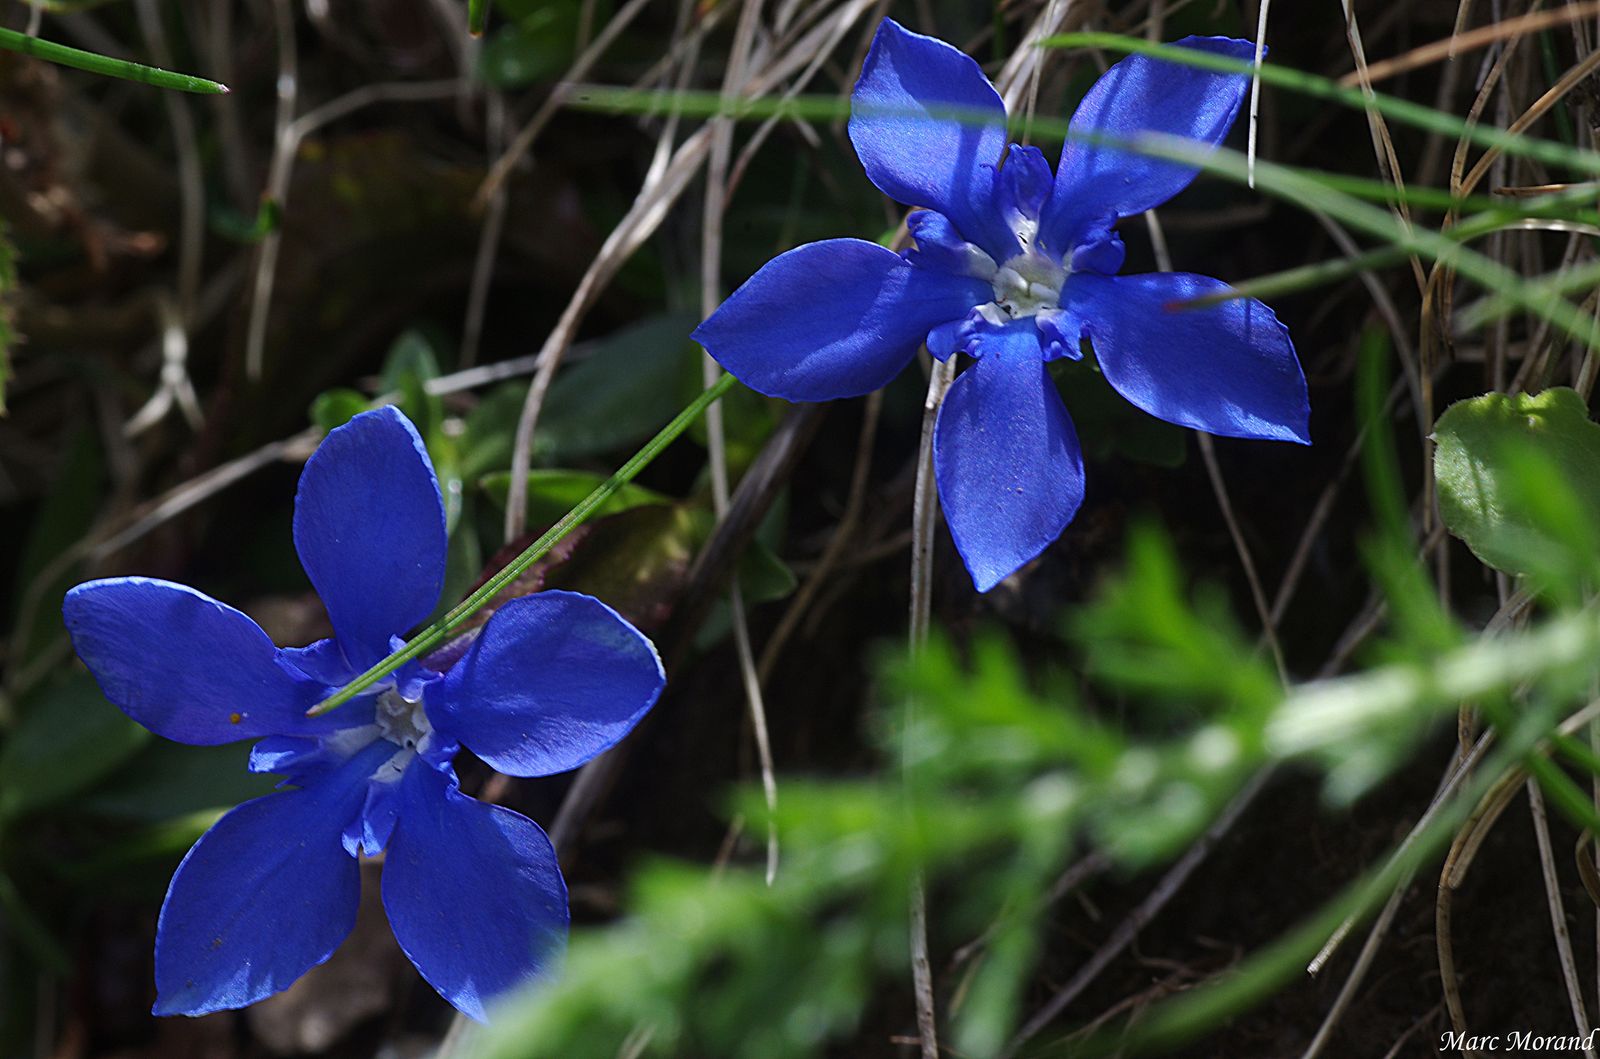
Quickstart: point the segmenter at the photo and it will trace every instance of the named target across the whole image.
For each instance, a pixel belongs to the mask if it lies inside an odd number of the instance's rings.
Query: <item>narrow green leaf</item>
[[[1258,74],[1263,83],[1360,110],[1374,110],[1391,119],[1455,139],[1464,137],[1481,146],[1498,148],[1509,155],[1529,156],[1552,165],[1600,174],[1600,153],[1573,148],[1563,144],[1509,133],[1504,130],[1466,120],[1422,104],[1376,92],[1369,93],[1311,73],[1267,63],[1261,65],[1202,50],[1104,32],[1079,32],[1057,35],[1040,42],[1040,47],[1069,48],[1099,48],[1123,53],[1148,55],[1184,65],[1227,73]]]
[[[489,0],[469,0],[468,11],[468,32],[476,38],[483,35],[485,29],[490,5]]]
[[[118,59],[44,40],[8,29],[0,29],[0,48],[15,51],[37,59],[102,75],[148,84],[155,87],[202,94],[226,94],[231,90],[225,85],[199,77],[165,70],[125,60]]]

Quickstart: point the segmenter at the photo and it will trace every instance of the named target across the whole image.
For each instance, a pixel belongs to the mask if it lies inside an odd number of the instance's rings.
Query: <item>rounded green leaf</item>
[[[1486,564],[1507,573],[1553,578],[1587,574],[1596,568],[1596,539],[1600,526],[1600,426],[1590,421],[1585,401],[1571,388],[1554,388],[1535,395],[1493,393],[1453,404],[1435,424],[1435,469],[1440,510],[1446,526]]]

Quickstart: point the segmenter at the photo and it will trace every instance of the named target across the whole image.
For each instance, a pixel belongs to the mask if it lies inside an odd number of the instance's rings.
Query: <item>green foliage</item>
[[[0,823],[79,795],[149,742],[150,734],[109,703],[86,673],[77,671],[61,675],[22,704],[22,721],[0,748]]]
[[[309,410],[309,417],[314,425],[324,433],[330,432],[372,406],[372,402],[362,392],[349,388],[336,388],[317,394]]]
[[[1549,590],[1580,583],[1594,585],[1600,572],[1600,426],[1590,421],[1584,400],[1570,388],[1555,388],[1536,395],[1493,393],[1453,404],[1436,424],[1435,468],[1441,513],[1447,526],[1486,564],[1507,573],[1527,575]]]
[[[479,72],[486,84],[500,89],[516,88],[535,82],[554,79],[564,72],[571,63],[579,16],[578,5],[567,0],[561,2],[532,5],[531,10],[515,13],[511,21],[489,37],[479,57]],[[487,8],[487,0],[474,0],[480,7]],[[506,5],[522,8],[530,5]]]
[[[784,783],[775,818],[784,859],[773,888],[742,868],[715,876],[679,864],[645,870],[618,925],[575,935],[565,975],[501,1010],[482,1053],[485,1057],[611,1056],[628,1040],[650,1055],[813,1056],[856,1026],[868,996],[903,977],[906,903],[912,879],[925,876],[947,944],[979,940],[962,1001],[949,1015],[959,1052],[975,1056],[998,1055],[1015,1029],[1022,990],[1036,958],[1041,897],[1073,851],[1073,837],[1086,834],[1130,867],[1169,857],[1200,832],[1247,777],[1276,758],[1264,735],[1274,717],[1296,711],[1211,591],[1189,592],[1166,542],[1147,530],[1134,538],[1127,575],[1114,580],[1074,626],[1091,671],[1106,688],[1152,695],[1163,707],[1142,712],[1136,735],[1097,716],[1097,708],[1060,680],[1036,687],[1013,649],[998,637],[980,637],[967,657],[938,637],[919,657],[888,656],[878,741],[886,762],[899,764],[875,779]],[[751,791],[735,807],[748,818],[764,817],[763,802]],[[1344,733],[1348,752],[1362,753],[1372,733]],[[1293,747],[1296,755],[1329,749],[1316,740]],[[1434,704],[1412,700],[1406,705],[1427,715]]]
[[[461,446],[454,431],[448,426],[442,398],[430,390],[430,384],[440,376],[440,357],[427,335],[417,330],[407,330],[398,337],[390,348],[380,378],[386,392],[397,397],[396,403],[416,427],[426,445],[437,475],[445,507],[447,527],[453,532],[460,519],[464,489]],[[355,413],[359,411],[347,395],[332,409],[326,409],[330,414]]]
[[[644,870],[617,925],[575,934],[565,974],[503,1007],[480,1051],[485,1058],[612,1056],[627,1042],[643,1055],[816,1056],[858,1027],[867,997],[904,979],[905,901],[912,879],[926,878],[941,944],[976,946],[961,998],[947,1014],[959,1053],[998,1055],[1016,1030],[1020,994],[1036,960],[1042,897],[1083,834],[1130,868],[1158,863],[1187,846],[1252,774],[1280,762],[1305,761],[1327,768],[1329,797],[1346,802],[1400,763],[1395,748],[1457,702],[1503,700],[1520,687],[1546,706],[1517,715],[1493,712],[1507,724],[1502,762],[1527,753],[1600,671],[1600,620],[1587,611],[1564,615],[1528,631],[1439,650],[1427,640],[1391,642],[1384,667],[1286,691],[1230,619],[1216,592],[1189,590],[1164,539],[1148,530],[1134,536],[1128,566],[1072,624],[1090,673],[1103,691],[1139,695],[1145,704],[1119,726],[1098,717],[1098,705],[1061,680],[1037,685],[1004,639],[980,636],[966,656],[938,637],[919,657],[887,656],[878,734],[887,769],[879,778],[784,783],[775,817],[784,859],[775,885],[766,887],[756,872],[657,865]],[[1169,1044],[1192,1037],[1265,995],[1299,969],[1340,918],[1375,907],[1404,867],[1438,847],[1496,772],[1492,767],[1402,857],[1384,865],[1227,979],[1155,1011],[1148,1040]],[[733,808],[750,820],[765,816],[758,791],[742,794]],[[1537,774],[1569,795],[1573,784],[1542,760]]]
[[[1426,569],[1416,561],[1411,521],[1392,424],[1386,412],[1389,342],[1386,333],[1370,327],[1362,337],[1357,379],[1357,409],[1363,437],[1362,462],[1374,525],[1360,543],[1363,557],[1386,598],[1400,639],[1431,651],[1442,651],[1455,646],[1461,637],[1457,624],[1442,606]],[[1372,777],[1384,774],[1399,754],[1410,747],[1417,730],[1397,726],[1385,753],[1365,762]]]
[[[552,525],[604,482],[604,476],[590,472],[566,470],[533,470],[526,477],[526,524],[532,527],[545,527]],[[595,512],[596,519],[619,513],[641,506],[671,503],[669,498],[650,489],[631,484],[615,492]],[[479,485],[496,506],[503,510],[508,496],[510,480],[509,472],[497,472],[483,477]]]
[[[1074,616],[1073,625],[1089,647],[1087,661],[1090,671],[1102,679],[1168,700],[1220,704],[1249,721],[1259,722],[1266,710],[1279,696],[1278,680],[1245,639],[1231,615],[1226,599],[1214,590],[1202,589],[1190,595],[1168,541],[1147,528],[1134,531],[1129,544],[1129,569],[1123,577],[1109,582],[1097,601]]]
[[[664,314],[625,328],[574,351],[577,362],[557,377],[547,394],[532,452],[535,462],[560,465],[638,445],[671,419],[701,389],[697,371],[692,381],[685,370],[690,362],[698,369],[698,354],[686,338],[695,321],[681,314]],[[513,382],[491,392],[466,416],[463,461],[463,475],[470,479],[509,465],[515,429],[528,389],[526,382]]]
[[[631,916],[613,929],[576,937],[562,980],[500,1013],[484,1054],[495,1056],[610,1056],[630,1037],[652,1055],[809,1056],[856,1026],[879,981],[900,976],[904,967],[906,898],[917,872],[959,880],[962,901],[942,925],[971,937],[1000,922],[960,1023],[973,1047],[991,1052],[1015,1002],[1019,971],[1028,964],[1028,900],[1062,856],[1079,800],[1075,785],[1054,769],[1071,753],[1071,733],[1058,712],[1025,691],[1011,655],[994,640],[981,673],[969,675],[943,644],[929,653],[927,668],[898,666],[889,676],[898,698],[922,697],[905,741],[911,748],[907,791],[895,778],[827,783],[786,782],[775,818],[784,862],[773,888],[742,868],[711,879],[703,869],[661,864],[642,875],[630,900]],[[741,797],[738,810],[751,817],[765,816],[764,804],[755,792]],[[884,730],[892,754],[897,725]],[[1004,957],[1020,945],[1024,959]]]

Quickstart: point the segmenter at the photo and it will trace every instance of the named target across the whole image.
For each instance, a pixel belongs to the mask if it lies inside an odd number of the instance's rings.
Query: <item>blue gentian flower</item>
[[[1199,310],[1173,311],[1172,304],[1229,290],[1218,280],[1182,273],[1118,276],[1125,250],[1112,225],[1167,201],[1195,179],[1197,167],[1115,148],[1152,132],[1215,147],[1236,118],[1249,79],[1141,56],[1124,58],[1097,81],[1080,104],[1054,176],[1039,149],[1007,144],[1005,106],[975,61],[946,43],[883,21],[853,92],[849,134],[869,178],[887,196],[917,209],[907,220],[916,248],[900,254],[859,239],[831,239],[791,249],[762,267],[693,334],[723,367],[756,391],[794,401],[818,401],[863,395],[892,381],[923,343],[941,361],[959,350],[977,359],[954,383],[938,415],[934,452],[938,490],[953,537],[978,590],[987,591],[1038,554],[1070,523],[1084,496],[1083,460],[1074,427],[1045,366],[1053,358],[1077,358],[1086,337],[1109,384],[1140,409],[1171,422],[1219,435],[1309,443],[1306,383],[1286,330],[1262,302],[1241,298]],[[1254,57],[1249,41],[1191,36],[1178,44],[1241,60]]]
[[[444,508],[433,468],[414,426],[390,406],[359,416],[330,433],[305,466],[296,497],[293,531],[298,554],[331,619],[335,635],[302,648],[278,648],[250,617],[187,586],[134,576],[88,582],[68,592],[63,611],[75,648],[110,700],[153,733],[181,742],[205,746],[256,738],[250,770],[285,776],[285,789],[243,804],[223,816],[186,855],[173,878],[160,914],[156,945],[157,1014],[199,1014],[247,1005],[280,991],[331,955],[355,924],[360,886],[357,854],[385,854],[381,892],[394,935],[424,978],[456,1008],[481,1020],[488,999],[549,971],[564,944],[568,920],[567,893],[551,843],[532,820],[462,794],[451,762],[463,743],[500,772],[528,778],[572,770],[622,739],[653,704],[665,683],[661,663],[650,641],[602,602],[581,594],[547,590],[499,606],[469,645],[412,663],[329,714],[308,719],[306,711],[400,645],[400,635],[429,616],[440,594],[447,558]]]

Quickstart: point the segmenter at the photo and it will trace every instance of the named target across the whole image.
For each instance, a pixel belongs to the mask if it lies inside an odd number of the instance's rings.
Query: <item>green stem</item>
[[[433,649],[598,509],[617,491],[630,482],[714,403],[733,388],[735,377],[725,374],[703,392],[610,477],[514,559],[439,620],[422,631],[405,644],[307,712],[308,717],[320,716],[338,708],[407,662]]]
[[[195,76],[165,70],[125,60],[118,59],[44,40],[8,29],[0,29],[0,48],[15,51],[37,59],[94,73],[148,84],[156,87],[203,94],[226,94],[231,90],[225,85]]]
[[[482,36],[485,30],[489,8],[489,0],[469,0],[468,17],[468,32],[475,37]]]

